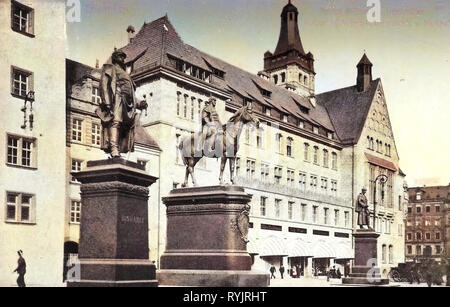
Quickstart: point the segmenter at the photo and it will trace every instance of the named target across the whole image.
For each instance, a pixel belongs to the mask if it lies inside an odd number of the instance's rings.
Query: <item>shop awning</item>
[[[350,246],[347,244],[341,243],[343,244],[337,244],[336,249],[335,247],[336,253],[336,259],[353,259],[354,257],[354,253]]]
[[[288,256],[286,245],[283,239],[273,236],[263,239],[260,251],[260,256],[262,257],[275,256]]]
[[[310,246],[310,243],[306,242],[301,239],[295,239],[288,242],[288,257],[312,257],[313,253]]]
[[[336,254],[332,246],[326,242],[324,241],[318,241],[312,243],[312,247],[313,255],[314,258],[336,258]]]

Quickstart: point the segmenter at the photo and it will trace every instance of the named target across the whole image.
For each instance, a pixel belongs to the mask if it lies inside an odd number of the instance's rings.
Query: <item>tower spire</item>
[[[297,51],[302,54],[305,54],[302,44],[299,31],[298,22],[298,17],[299,13],[297,8],[289,0],[288,4],[283,8],[281,15],[281,26],[279,38],[277,46],[274,55],[276,55],[287,52],[293,49]]]

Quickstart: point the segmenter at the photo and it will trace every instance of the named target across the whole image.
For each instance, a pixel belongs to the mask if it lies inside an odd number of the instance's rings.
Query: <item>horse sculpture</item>
[[[213,135],[207,139],[203,147],[199,144],[202,138],[201,133],[196,133],[182,138],[178,146],[183,158],[183,162],[186,167],[186,171],[185,180],[181,187],[187,187],[189,175],[191,175],[193,185],[197,186],[194,174],[194,169],[196,165],[203,157],[216,158],[221,158],[221,164],[219,182],[223,185],[223,174],[227,160],[229,161],[230,171],[230,179],[233,184],[235,183],[234,172],[235,167],[236,155],[239,149],[239,140],[244,124],[253,123],[259,128],[259,121],[256,116],[252,113],[252,107],[250,105],[239,108],[235,113],[223,127],[223,133]],[[214,143],[213,149],[211,149],[210,143]]]

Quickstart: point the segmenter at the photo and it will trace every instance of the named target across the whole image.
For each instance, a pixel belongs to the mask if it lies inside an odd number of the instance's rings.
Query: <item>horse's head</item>
[[[254,113],[253,115],[252,104],[250,103],[245,106],[239,109],[233,117],[235,123],[240,121],[244,124],[253,123],[258,127],[259,127],[259,121],[256,115]]]

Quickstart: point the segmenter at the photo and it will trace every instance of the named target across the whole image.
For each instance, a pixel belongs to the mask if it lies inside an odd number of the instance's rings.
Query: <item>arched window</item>
[[[304,143],[304,159],[305,161],[309,161],[309,146],[311,146],[307,143]]]
[[[329,166],[329,155],[327,150],[325,148],[323,151],[323,167],[324,167],[328,168]]]
[[[186,118],[187,118],[187,101],[188,95],[185,94],[184,97],[183,113],[183,117]]]
[[[315,164],[318,164],[318,156],[319,148],[316,146],[314,146],[314,150],[313,161]]]
[[[332,155],[332,168],[333,170],[337,170],[337,153],[333,152]]]
[[[283,71],[283,73],[281,73],[281,83],[285,83],[286,81],[286,75]]]
[[[303,80],[303,76],[300,72],[299,74],[299,81],[301,84]]]
[[[180,110],[181,96],[181,92],[177,92],[177,116],[180,116]]]
[[[290,137],[287,138],[287,142],[286,149],[287,149],[286,153],[288,157],[291,157],[292,155],[292,147],[293,139]]]
[[[382,263],[386,263],[386,246],[384,243],[382,246]]]
[[[307,85],[308,83],[308,79],[306,75],[304,77],[304,84]]]
[[[282,153],[282,149],[281,144],[282,146],[282,135],[278,133],[276,135],[276,146],[277,146],[276,148],[279,153]]]
[[[274,80],[274,84],[278,84],[278,75],[275,75],[273,76]]]

